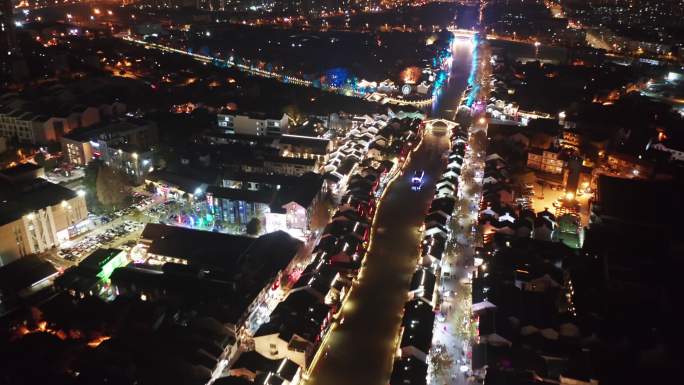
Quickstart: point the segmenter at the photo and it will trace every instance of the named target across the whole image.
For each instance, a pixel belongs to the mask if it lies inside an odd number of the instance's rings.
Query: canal
[[[436,182],[443,168],[441,156],[449,147],[449,136],[427,132],[405,168],[405,172],[389,185],[379,204],[371,237],[370,248],[360,273],[359,278],[341,312],[342,323],[338,323],[322,347],[324,352],[315,364],[306,385],[386,385],[390,376],[401,320],[401,313],[407,297],[410,278],[415,269],[419,255],[420,227],[433,196]],[[452,119],[469,80],[474,48],[471,38],[457,38],[453,46],[453,61],[449,80],[433,107],[431,116]],[[409,180],[415,170],[425,170],[426,182],[421,192],[411,191]]]

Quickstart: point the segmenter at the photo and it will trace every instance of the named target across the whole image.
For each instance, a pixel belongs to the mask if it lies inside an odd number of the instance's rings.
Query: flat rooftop
[[[244,253],[256,239],[248,236],[232,235],[215,232],[198,230],[161,224],[149,223],[145,227],[140,238],[151,243],[147,252],[157,255],[178,258],[187,260],[191,263],[209,264],[226,268],[234,265],[235,259]]]
[[[150,127],[154,124],[148,120],[131,118],[121,120],[112,122],[107,122],[76,129],[67,134],[63,135],[64,138],[80,142],[84,142],[96,139],[102,135],[110,135],[118,133],[122,133]]]
[[[42,169],[42,167],[36,164],[30,163],[23,163],[15,166],[0,170],[0,174],[10,177],[14,177],[20,175],[30,172],[36,171]]]
[[[149,243],[148,253],[188,260],[190,264],[220,267],[227,272],[236,274],[243,273],[246,265],[251,265],[255,267],[269,267],[284,268],[294,256],[301,243],[284,232],[280,231],[263,235],[257,238],[240,235],[233,235],[215,232],[190,229],[189,228],[149,223],[142,232],[141,238]]]
[[[41,178],[37,178],[29,182],[20,184],[0,183],[0,226],[14,221],[31,212],[69,200],[77,197],[76,192],[60,185],[49,182]]]
[[[276,147],[281,144],[291,146],[308,148],[315,154],[325,155],[330,148],[331,141],[328,139],[310,136],[306,136],[286,134],[277,135],[261,136],[231,133],[226,133],[221,130],[211,130],[204,134],[210,138],[222,139],[228,142],[235,142],[254,143],[258,145]]]
[[[25,256],[4,266],[0,267],[0,293],[14,294],[56,274],[57,271],[52,264],[36,256]]]

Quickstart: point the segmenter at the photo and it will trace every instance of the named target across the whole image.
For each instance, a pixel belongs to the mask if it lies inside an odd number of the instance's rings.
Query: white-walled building
[[[63,103],[59,97],[59,91],[54,95],[50,94],[49,98],[54,96],[56,100],[48,99],[45,95],[38,97],[8,93],[0,96],[0,136],[8,138],[15,138],[20,143],[43,144],[59,140],[62,135],[70,132],[75,129],[89,126],[99,123],[103,117],[117,116],[125,112],[126,106],[120,102],[106,103],[98,105],[92,105],[86,102],[82,104],[71,102]],[[60,105],[51,105],[58,102]]]
[[[270,321],[262,325],[256,332],[253,338],[256,351],[265,357],[273,360],[286,358],[296,363],[303,368],[307,368],[309,363],[330,323],[332,315],[330,306],[319,302],[317,297],[307,291],[302,290],[290,293],[284,301],[278,304],[270,316]]]
[[[217,115],[217,121],[219,129],[225,129],[227,133],[243,134],[260,136],[265,135],[278,135],[288,132],[290,117],[286,114],[279,115],[263,113],[253,113],[226,111]]]
[[[44,252],[59,245],[74,236],[86,230],[88,214],[84,194],[47,181],[40,178],[14,183],[3,180],[2,203],[0,203],[0,266],[24,256]]]

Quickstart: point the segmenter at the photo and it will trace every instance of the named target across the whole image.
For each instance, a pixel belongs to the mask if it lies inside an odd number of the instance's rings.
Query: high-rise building
[[[17,49],[17,44],[14,20],[13,15],[13,7],[12,0],[0,0],[0,35],[2,35],[2,48],[7,50],[8,54],[14,53]]]

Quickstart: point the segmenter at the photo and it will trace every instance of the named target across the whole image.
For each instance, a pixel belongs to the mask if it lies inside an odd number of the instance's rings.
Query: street
[[[433,332],[432,346],[428,359],[428,385],[468,384],[466,372],[470,369],[469,344],[471,335],[471,289],[467,279],[468,269],[472,268],[473,242],[472,226],[476,224],[481,192],[476,186],[481,184],[481,179],[469,179],[460,177],[458,199],[462,204],[458,204],[452,219],[452,239],[441,264],[441,276],[438,285],[438,293],[441,313],[436,317]],[[478,46],[470,39],[457,38],[454,42],[452,71],[447,88],[433,107],[432,116],[455,120],[458,108],[464,96],[463,90],[468,86],[473,86],[477,78],[477,71],[484,59],[479,55],[473,64],[474,53]],[[483,169],[483,157],[474,150],[475,144],[469,134],[469,144],[462,165],[461,175],[467,175],[471,170],[474,176]],[[470,134],[480,127],[476,124],[471,127],[465,127]],[[472,191],[466,195],[464,191]]]
[[[471,271],[476,240],[472,230],[473,226],[477,225],[477,221],[481,196],[482,178],[460,178],[459,199],[466,204],[459,204],[453,216],[454,222],[452,236],[453,242],[442,261],[442,272],[445,273],[441,279],[439,287],[439,293],[441,305],[441,316],[436,318],[433,339],[429,372],[428,376],[430,385],[452,384],[466,384],[466,374],[470,368],[469,341],[474,336],[471,323],[471,287],[468,277]],[[476,148],[476,143],[471,137],[462,168],[462,175],[470,174],[477,175],[481,173],[484,167],[484,154]],[[470,133],[487,127],[476,123],[469,129]]]
[[[405,168],[404,173],[392,182],[381,199],[373,226],[369,251],[359,274],[358,280],[341,311],[340,320],[344,318],[344,323],[339,323],[321,347],[324,352],[319,361],[315,362],[308,384],[332,385],[365,384],[385,385],[390,376],[404,304],[407,299],[409,281],[418,261],[418,247],[424,215],[433,197],[435,183],[444,167],[440,156],[449,148],[448,135],[437,136],[427,132],[421,144],[412,155]],[[425,183],[422,191],[412,191],[409,180],[415,170],[425,170]]]

